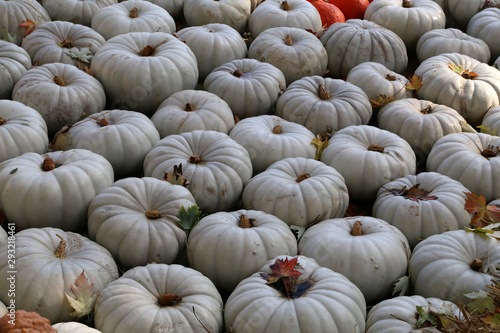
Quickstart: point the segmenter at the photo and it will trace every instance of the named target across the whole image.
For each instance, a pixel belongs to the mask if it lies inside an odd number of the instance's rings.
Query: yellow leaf
[[[410,78],[410,82],[406,83],[405,87],[407,91],[408,90],[418,90],[421,86],[422,88],[422,78],[419,76],[415,74]]]
[[[388,98],[385,94],[378,94],[376,98],[374,99],[370,99],[371,106],[374,108],[378,108],[383,106],[397,99],[393,96],[389,96]]]
[[[89,314],[93,310],[98,293],[93,293],[93,283],[91,284],[85,275],[83,270],[82,272],[76,280],[74,285],[71,285],[71,289],[75,297],[70,296],[66,292],[65,294],[71,306],[75,311],[69,314],[72,316],[79,318]]]
[[[328,137],[322,137],[319,135],[314,139],[313,139],[311,143],[316,147],[316,151],[315,158],[316,160],[320,160],[323,150],[328,146],[329,142]]]

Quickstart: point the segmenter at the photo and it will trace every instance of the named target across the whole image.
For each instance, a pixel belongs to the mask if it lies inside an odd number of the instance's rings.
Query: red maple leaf
[[[488,224],[500,222],[500,208],[496,206],[492,205],[487,205],[485,197],[481,194],[479,197],[477,194],[469,192],[464,192],[467,198],[465,204],[465,210],[472,214],[470,226],[474,228],[481,228],[487,226]]]
[[[270,266],[272,273],[270,274],[264,273],[260,273],[261,277],[262,277],[267,281],[266,285],[283,283],[285,291],[289,299],[294,294],[296,287],[296,278],[303,274],[301,272],[295,269],[297,265],[298,257],[295,257],[289,260],[288,258],[282,259],[276,259],[275,263]]]
[[[25,28],[25,32],[24,37],[25,37],[35,30],[36,26],[36,23],[29,19],[25,20],[27,21],[23,21],[20,25],[19,23],[19,27],[21,27]]]

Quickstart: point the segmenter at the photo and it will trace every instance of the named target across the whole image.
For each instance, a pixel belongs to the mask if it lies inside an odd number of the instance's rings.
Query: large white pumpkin
[[[191,192],[197,203],[204,213],[212,213],[218,211],[225,211],[233,209],[239,200],[244,186],[252,176],[252,163],[249,155],[245,148],[239,144],[225,133],[209,130],[195,130],[165,137],[158,142],[145,157],[144,164],[144,176],[162,179],[166,173],[173,174],[175,166],[182,166],[183,177],[190,183],[186,186]]]
[[[187,45],[170,34],[162,32],[132,32],[116,36],[110,39],[97,51],[92,60],[92,70],[99,81],[103,84],[108,100],[108,107],[142,112],[150,117],[164,99],[176,92],[187,89],[194,89],[198,81],[198,70],[196,57]]]
[[[31,228],[16,233],[15,275],[15,305],[17,309],[37,312],[54,323],[73,320],[70,313],[74,312],[65,294],[75,298],[71,285],[75,285],[77,278],[83,273],[93,286],[93,293],[99,292],[112,281],[118,278],[118,268],[108,250],[78,233],[67,232],[56,228]],[[1,260],[0,265],[0,278],[5,282],[12,274],[12,268],[7,265],[7,261]],[[10,284],[3,282],[0,286],[0,301],[9,303],[8,292]],[[0,244],[0,253],[3,258],[7,258],[8,244]]]
[[[21,47],[9,42],[0,39],[0,99],[11,99],[12,89],[19,79],[27,70],[31,68],[31,59],[28,53]]]
[[[43,6],[49,14],[52,20],[68,21],[73,23],[85,25],[90,27],[93,15],[100,9],[107,6],[118,3],[118,0],[40,0]]]
[[[3,31],[13,38],[12,42],[17,45],[21,45],[24,35],[25,37],[26,29],[19,25],[25,22],[30,22],[26,20],[30,20],[38,26],[46,22],[51,21],[49,14],[39,2],[35,0],[0,0],[0,21],[1,23],[0,30]]]
[[[484,117],[481,125],[488,127],[492,130],[497,130],[497,133],[500,133],[500,106],[499,106],[491,108],[487,113],[486,113]]]
[[[491,58],[494,59],[500,57],[500,45],[498,42],[500,35],[499,31],[500,27],[500,8],[494,7],[492,8],[486,8],[480,11],[472,17],[467,26],[466,32],[467,34],[482,40],[487,44],[491,52]]]
[[[204,333],[208,332],[221,332],[223,327],[223,301],[214,284],[206,277],[194,269],[174,264],[170,265],[162,264],[150,264],[146,266],[140,266],[129,270],[102,290],[97,298],[95,308],[95,327],[104,333],[165,332],[171,330],[182,332]]]
[[[56,227],[71,231],[80,231],[86,228],[88,206],[97,193],[103,189],[112,185],[114,178],[112,166],[104,157],[84,149],[73,149],[71,150],[50,152],[42,155],[30,152],[0,163],[0,208],[8,220],[15,222],[17,228],[22,229],[37,227]]]

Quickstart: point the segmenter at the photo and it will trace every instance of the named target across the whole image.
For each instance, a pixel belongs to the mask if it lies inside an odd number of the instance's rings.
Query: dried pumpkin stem
[[[409,8],[411,7],[411,3],[410,0],[403,0],[402,3],[402,7],[405,8]]]
[[[306,179],[311,177],[310,174],[306,173],[304,173],[299,176],[298,177],[296,180],[296,182],[300,182]]]
[[[1,117],[0,118],[0,125],[2,125],[6,123],[6,119],[5,119]]]
[[[53,79],[53,82],[60,86],[65,86],[65,82],[64,81],[61,77],[57,76],[56,75]]]
[[[56,168],[55,164],[53,160],[53,159],[47,157],[47,158],[44,159],[42,166],[42,170],[45,171],[50,171]]]
[[[241,70],[238,69],[232,73],[232,75],[239,78],[240,77],[244,74]]]
[[[374,151],[382,153],[384,153],[384,147],[381,146],[376,144],[374,144],[370,145],[367,149],[370,151]]]
[[[286,45],[290,46],[294,45],[293,44],[290,34],[287,34],[285,38],[285,41]]]
[[[319,97],[323,100],[329,100],[331,97],[328,92],[326,88],[323,84],[320,84],[318,87],[318,92],[317,92]]]
[[[240,215],[239,227],[242,228],[250,228],[254,226],[253,222],[252,220],[254,219],[249,219],[245,214],[241,214],[243,215]]]
[[[145,213],[146,218],[151,219],[159,219],[163,216],[161,216],[161,212],[156,210],[147,210]]]
[[[470,265],[471,269],[475,270],[473,271],[478,271],[482,269],[483,265],[482,260],[478,258],[477,258],[473,260]]]
[[[291,8],[288,2],[287,1],[283,1],[281,5],[281,9],[282,9],[286,11],[287,11],[291,10]]]
[[[482,156],[486,158],[490,158],[498,156],[497,155],[497,153],[492,149],[488,149],[490,148],[483,150],[481,153]]]
[[[130,12],[129,17],[132,18],[136,18],[137,16],[138,10],[139,9],[135,7],[131,9]]]
[[[387,74],[385,78],[386,80],[391,81],[395,81],[396,79],[397,78],[393,75],[389,74]]]
[[[98,123],[101,127],[108,126],[110,124],[109,120],[105,118],[101,118],[101,119],[97,121],[97,125]]]
[[[171,294],[167,293],[163,295],[158,299],[158,304],[163,307],[164,306],[173,306],[178,304],[182,301],[182,297],[179,296],[175,294]]]
[[[351,235],[354,236],[361,236],[362,234],[362,227],[361,229],[362,223],[360,221],[356,221],[353,226],[351,231]]]
[[[433,110],[431,106],[432,105],[428,105],[428,106],[421,110],[419,111],[423,114],[428,114],[432,113],[432,109]]]
[[[55,235],[61,239],[61,240],[56,249],[54,253],[55,257],[62,259],[64,259],[66,256],[66,241],[58,234]]]
[[[156,47],[149,45],[148,45],[142,49],[139,53],[142,56],[153,56],[156,51]]]
[[[278,125],[274,126],[274,127],[272,131],[273,134],[281,134],[282,132],[282,126]]]
[[[194,111],[194,106],[190,103],[186,103],[185,107],[185,111],[191,112],[189,111]]]
[[[193,164],[197,164],[201,163],[201,157],[198,155],[191,155],[189,158],[189,162]]]

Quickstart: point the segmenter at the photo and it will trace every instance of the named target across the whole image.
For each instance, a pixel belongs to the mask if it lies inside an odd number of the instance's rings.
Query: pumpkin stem
[[[294,45],[293,44],[290,34],[287,34],[285,40],[286,45],[290,46]]]
[[[291,9],[291,8],[288,2],[286,1],[287,0],[283,1],[281,5],[281,9],[285,10],[286,11],[292,10]]]
[[[296,182],[300,182],[306,179],[311,177],[308,173],[304,173],[299,176],[298,177],[296,180]]]
[[[480,271],[482,269],[483,265],[482,260],[478,258],[477,258],[473,260],[470,265],[471,269],[473,269],[475,271]]]
[[[249,219],[245,214],[241,214],[243,215],[240,215],[240,219],[239,226],[241,228],[249,228],[254,227],[253,220],[255,219]]]
[[[100,120],[96,121],[98,125],[99,124],[101,127],[108,126],[110,124],[109,120],[105,118],[101,118]]]
[[[411,3],[410,0],[403,0],[402,3],[403,8],[409,8],[411,7]]]
[[[391,81],[395,81],[396,79],[396,77],[392,75],[388,74],[387,74],[385,78],[387,80]]]
[[[47,157],[47,158],[44,159],[42,166],[42,170],[45,171],[50,171],[56,168],[55,164],[53,160],[53,159]]]
[[[1,117],[0,118],[0,125],[2,125],[6,123],[6,119],[5,119]]]
[[[481,153],[482,156],[486,158],[496,157],[497,155],[497,153],[492,149],[488,148],[484,150]]]
[[[145,213],[146,218],[151,219],[159,219],[163,216],[161,216],[161,212],[156,210],[147,210]]]
[[[277,125],[273,127],[272,133],[275,134],[281,134],[282,132],[282,126],[278,125]]]
[[[318,87],[318,96],[323,100],[329,100],[331,97],[328,92],[326,88],[323,84],[320,84]]]
[[[173,306],[178,304],[182,301],[182,297],[179,296],[175,294],[169,294],[167,293],[163,295],[158,299],[158,305],[162,306],[160,307],[169,306]]]
[[[189,162],[193,164],[197,164],[201,163],[201,157],[198,155],[191,155],[189,159]]]
[[[130,12],[129,17],[132,18],[136,18],[137,16],[138,10],[139,9],[135,7],[131,9]]]
[[[432,109],[431,105],[428,105],[428,106],[421,110],[419,111],[423,114],[428,114],[432,113]]]
[[[55,257],[62,259],[64,259],[66,256],[66,241],[58,234],[55,235],[61,239],[61,240],[56,249],[54,253]]]
[[[71,41],[64,40],[62,41],[57,43],[57,45],[61,47],[62,48],[67,48],[69,49],[75,46],[74,45]]]
[[[244,73],[240,70],[239,69],[235,71],[231,74],[234,76],[240,78]]]
[[[53,82],[60,86],[65,86],[65,83],[63,79],[58,76],[56,76],[53,78]]]
[[[356,221],[353,226],[351,231],[351,235],[354,236],[361,236],[362,234],[362,228],[361,230],[362,223],[360,221]]]
[[[188,103],[186,103],[185,107],[185,111],[191,112],[189,111],[194,111],[194,106],[192,104]]]
[[[374,144],[370,145],[367,149],[370,151],[374,151],[382,153],[384,153],[384,147],[381,146],[376,144]]]
[[[156,51],[156,47],[149,45],[148,45],[142,49],[139,53],[142,56],[153,56]]]

